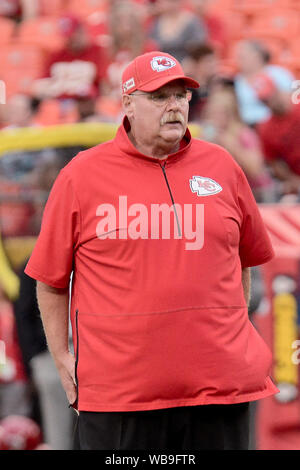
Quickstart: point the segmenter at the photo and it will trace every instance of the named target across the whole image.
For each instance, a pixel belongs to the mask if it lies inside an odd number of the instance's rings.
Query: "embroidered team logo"
[[[135,82],[134,78],[132,78],[128,80],[123,84],[123,89],[124,93],[125,93],[134,87],[135,87]]]
[[[212,179],[207,177],[197,176],[193,176],[193,178],[189,180],[191,190],[193,193],[197,193],[198,196],[208,196],[216,194],[222,191],[223,189],[217,182]]]
[[[169,69],[174,67],[175,65],[176,67],[176,62],[172,59],[168,57],[164,56],[157,56],[153,58],[151,62],[151,66],[153,70],[158,72],[162,72]]]

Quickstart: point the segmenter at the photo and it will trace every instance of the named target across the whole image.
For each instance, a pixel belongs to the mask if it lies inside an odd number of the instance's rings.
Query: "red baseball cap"
[[[252,86],[254,89],[259,100],[263,100],[261,101],[267,100],[273,96],[277,89],[277,88],[273,80],[266,74],[260,73],[255,76],[252,82]]]
[[[184,72],[179,62],[172,56],[164,52],[156,51],[137,56],[127,67],[124,71],[122,77],[122,90],[123,94],[129,94],[137,90],[148,92],[154,91],[172,81],[180,79],[184,80],[187,87],[194,88],[199,88],[199,83],[191,78],[185,76]]]

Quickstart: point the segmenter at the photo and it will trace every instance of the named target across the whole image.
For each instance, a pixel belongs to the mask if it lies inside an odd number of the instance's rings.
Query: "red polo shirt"
[[[273,257],[273,251],[259,212],[244,174],[229,154],[219,146],[193,139],[187,130],[181,149],[168,157],[164,167],[161,161],[141,154],[130,144],[125,128],[121,126],[114,140],[80,153],[62,170],[55,183],[46,206],[40,235],[26,270],[28,275],[53,287],[67,288],[73,269],[71,316],[77,357],[78,409],[89,411],[120,411],[143,410],[205,404],[237,403],[261,398],[278,392],[270,377],[271,353],[249,320],[241,280],[241,268],[265,263]],[[169,231],[166,217],[154,217],[158,207],[165,210],[173,204],[177,209],[170,214]]]
[[[271,118],[261,124],[258,129],[260,138],[262,142],[265,156],[267,161],[271,161],[279,159],[283,160],[288,166],[291,171],[300,176],[300,152],[299,148],[300,144],[300,134],[299,130],[300,126],[300,105],[294,105],[288,113],[281,115],[272,115]]]

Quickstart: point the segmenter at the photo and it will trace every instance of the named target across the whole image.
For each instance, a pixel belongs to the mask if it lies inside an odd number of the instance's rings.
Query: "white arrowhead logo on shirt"
[[[193,178],[189,180],[191,190],[193,193],[197,193],[198,196],[208,196],[216,194],[222,191],[223,189],[220,185],[220,184],[210,178],[201,176],[193,176]]]

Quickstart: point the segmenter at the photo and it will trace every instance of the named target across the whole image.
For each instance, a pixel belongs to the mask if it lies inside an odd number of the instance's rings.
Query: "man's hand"
[[[68,400],[71,405],[76,401],[77,395],[76,389],[75,368],[75,358],[69,351],[55,360],[56,364],[61,380],[62,385],[66,393]]]

